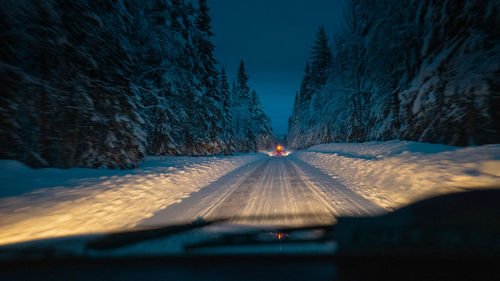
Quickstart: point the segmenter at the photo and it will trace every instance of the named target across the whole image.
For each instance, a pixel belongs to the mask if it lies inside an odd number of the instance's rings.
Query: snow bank
[[[226,157],[148,157],[140,168],[128,171],[80,169],[47,169],[33,170],[16,161],[0,160],[0,179],[2,183],[1,194],[8,197],[0,198],[0,244],[16,242],[47,237],[61,236],[80,233],[99,232],[131,227],[160,210],[183,199],[224,175],[248,163],[267,157],[260,153]],[[41,188],[16,196],[11,196],[14,190],[25,192],[33,189],[37,186]]]
[[[488,145],[473,147],[457,147],[405,141],[391,141],[387,142],[372,142],[355,144],[339,143],[323,144],[314,146],[301,152],[297,152],[291,155],[318,168],[365,197],[388,209],[393,209],[410,203],[417,200],[439,194],[472,188],[498,186],[500,182],[500,144]]]

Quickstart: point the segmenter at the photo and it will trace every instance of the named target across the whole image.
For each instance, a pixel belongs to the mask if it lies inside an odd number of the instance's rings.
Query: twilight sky
[[[231,80],[235,78],[237,68],[241,59],[245,62],[247,72],[250,76],[249,83],[250,87],[256,90],[263,102],[265,111],[271,118],[274,132],[279,135],[287,133],[287,123],[292,109],[295,92],[298,91],[305,64],[309,56],[316,32],[320,24],[324,25],[330,36],[338,30],[342,15],[342,0],[208,0],[212,16],[212,29],[215,34],[213,38],[216,48],[216,57],[220,64],[225,66],[227,74]]]

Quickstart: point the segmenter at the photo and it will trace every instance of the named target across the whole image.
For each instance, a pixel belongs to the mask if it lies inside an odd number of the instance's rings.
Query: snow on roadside
[[[4,195],[10,195],[6,188],[27,191],[38,185],[43,188],[19,195],[0,198],[0,244],[10,243],[42,238],[94,232],[101,232],[131,227],[162,209],[181,200],[224,175],[244,165],[268,157],[262,154],[249,154],[245,155],[220,157],[148,157],[140,168],[131,170],[55,169],[44,169],[36,170],[28,168],[16,161],[0,160],[0,178]]]
[[[404,141],[390,141],[388,142],[373,142],[353,144],[343,143],[334,143],[317,145],[300,152],[296,152],[292,155],[302,160],[321,170],[363,196],[388,209],[392,209],[400,207],[420,199],[440,194],[472,188],[489,187],[500,187],[500,144],[478,146],[465,148],[433,144]]]

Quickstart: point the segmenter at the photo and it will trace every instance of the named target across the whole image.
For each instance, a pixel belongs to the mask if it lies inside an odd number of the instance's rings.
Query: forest
[[[493,0],[464,0],[452,1],[430,0],[411,0],[389,1],[351,0],[346,3],[344,24],[341,32],[330,38],[322,26],[318,30],[310,58],[306,64],[300,90],[296,95],[292,114],[289,119],[288,144],[295,149],[305,148],[318,143],[337,142],[359,142],[396,139],[464,146],[500,142],[500,39],[499,27],[500,2]]]
[[[273,140],[272,130],[257,93],[250,88],[244,62],[239,65],[236,82],[230,83],[223,67],[219,66],[214,56],[214,45],[211,40],[211,16],[206,0],[199,0],[196,6],[188,0],[156,0],[152,1],[130,0],[77,1],[55,0],[3,0],[0,9],[1,40],[0,51],[0,159],[18,159],[34,168],[49,167],[136,168],[145,155],[225,155],[237,152],[250,152],[267,147]]]

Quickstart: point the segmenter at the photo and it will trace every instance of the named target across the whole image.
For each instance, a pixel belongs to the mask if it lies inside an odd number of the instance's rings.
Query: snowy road
[[[139,224],[144,226],[159,225],[190,221],[200,217],[208,219],[224,217],[231,217],[238,218],[235,222],[260,225],[267,224],[292,226],[329,223],[334,221],[336,216],[347,215],[353,215],[358,216],[380,214],[384,209],[359,195],[317,169],[293,157],[270,157],[250,164],[233,171],[187,198],[158,212],[152,217]]]
[[[148,225],[159,225],[190,221],[198,218],[239,217],[239,222],[246,224],[268,224],[293,226],[306,224],[327,223],[342,215],[368,215],[398,208],[430,196],[478,188],[497,188],[500,181],[500,144],[464,148],[404,141],[391,141],[356,144],[322,144],[303,151],[297,151],[285,157],[271,157],[260,153],[229,156],[188,157],[174,156],[162,157],[148,156],[139,168],[129,170],[29,168],[19,162],[11,160],[0,160],[0,245],[10,243],[42,238],[110,231]],[[257,216],[276,216],[280,219],[272,221]],[[253,216],[252,220],[242,218]]]

